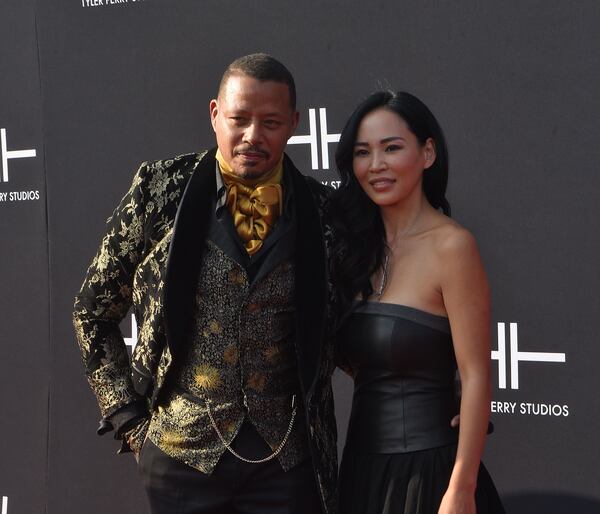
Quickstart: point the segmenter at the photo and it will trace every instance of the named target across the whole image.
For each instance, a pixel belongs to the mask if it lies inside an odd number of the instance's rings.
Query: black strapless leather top
[[[355,372],[354,394],[346,444],[348,448],[363,453],[403,453],[454,444],[458,439],[458,430],[450,427],[450,421],[458,412],[455,390],[456,363],[448,319],[406,306],[386,303],[368,302],[357,307],[345,322],[337,338],[338,350]]]

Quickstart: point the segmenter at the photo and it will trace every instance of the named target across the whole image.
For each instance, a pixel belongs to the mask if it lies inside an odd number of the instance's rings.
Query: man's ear
[[[292,116],[292,120],[291,133],[290,137],[294,134],[296,130],[299,123],[300,113],[297,111],[295,111]]]
[[[212,99],[209,104],[209,112],[213,129],[214,130],[216,130],[216,119],[218,112],[218,100],[216,99]]]

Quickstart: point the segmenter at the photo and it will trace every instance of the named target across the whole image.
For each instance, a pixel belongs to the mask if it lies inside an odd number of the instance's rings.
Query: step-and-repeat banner
[[[47,499],[46,486],[48,432],[50,420],[49,401],[51,366],[49,312],[49,272],[46,181],[44,158],[43,125],[38,46],[34,5],[32,1],[2,0],[0,6],[0,397],[0,514],[21,513],[43,513]]]
[[[485,459],[511,514],[600,513],[598,479],[600,403],[597,399],[600,353],[597,324],[600,311],[599,237],[600,145],[599,9],[596,1],[460,2],[407,3],[347,0],[343,2],[261,2],[174,0],[2,0],[0,7],[0,239],[0,313],[0,514],[79,514],[143,512],[146,502],[131,454],[116,456],[117,444],[111,437],[95,437],[99,412],[87,383],[70,322],[73,299],[102,235],[105,220],[124,193],[139,162],[205,149],[215,144],[207,110],[225,66],[237,56],[263,50],[282,60],[296,76],[301,123],[287,150],[300,169],[335,187],[334,150],[347,115],[362,98],[380,87],[413,91],[433,109],[447,134],[451,158],[449,195],[455,218],[477,236],[493,288],[493,433],[488,440]],[[347,376],[334,375],[341,446],[353,387]],[[121,326],[128,345],[134,347],[138,332],[130,315]]]

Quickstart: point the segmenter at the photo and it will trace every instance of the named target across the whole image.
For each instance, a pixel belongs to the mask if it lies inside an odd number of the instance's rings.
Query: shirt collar
[[[226,201],[227,197],[226,192],[227,189],[223,181],[221,173],[219,167],[218,161],[215,161],[216,185],[216,198],[215,213],[218,215],[221,209],[226,206]]]

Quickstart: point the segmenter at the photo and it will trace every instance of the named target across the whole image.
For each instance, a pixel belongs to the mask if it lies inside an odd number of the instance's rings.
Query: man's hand
[[[130,430],[124,433],[123,437],[132,451],[137,462],[139,462],[140,453],[146,437],[150,421],[150,418],[144,418]]]

